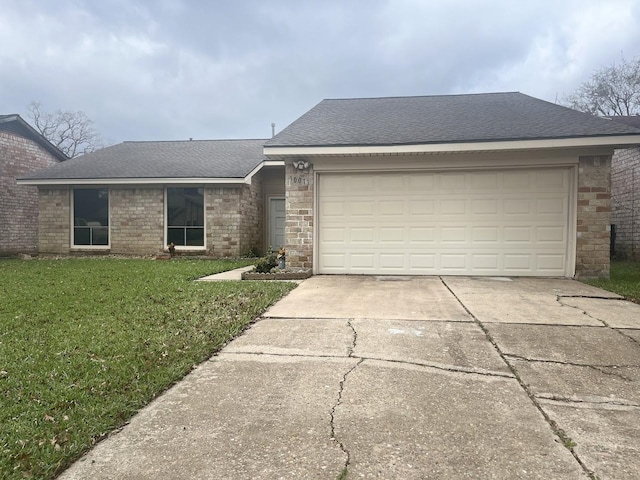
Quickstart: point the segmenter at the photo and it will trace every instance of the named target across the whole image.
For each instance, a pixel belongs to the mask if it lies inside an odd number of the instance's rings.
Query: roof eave
[[[34,185],[38,186],[55,185],[148,185],[171,184],[240,184],[247,183],[245,177],[237,178],[201,178],[197,177],[189,178],[165,177],[159,177],[155,178],[49,178],[31,179],[25,178],[16,180],[19,185]]]
[[[353,145],[331,146],[265,146],[263,151],[266,156],[273,159],[283,159],[298,156],[353,156],[403,154],[417,154],[471,152],[540,149],[574,148],[595,147],[624,148],[640,145],[640,135],[614,135],[610,136],[578,137],[550,139],[483,141],[452,143],[415,144],[399,145]]]
[[[264,167],[275,166],[283,166],[285,161],[277,160],[267,160],[261,162],[244,177],[188,177],[184,178],[172,177],[165,177],[143,178],[139,177],[125,178],[115,178],[111,177],[105,178],[21,178],[17,179],[17,184],[24,185],[47,186],[91,185],[148,185],[171,184],[223,184],[232,185],[251,184],[251,180],[254,175]]]

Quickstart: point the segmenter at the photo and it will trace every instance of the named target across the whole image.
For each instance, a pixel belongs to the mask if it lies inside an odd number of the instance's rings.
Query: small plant
[[[255,246],[251,246],[245,254],[244,257],[247,258],[256,258],[260,257],[261,254],[259,249]]]
[[[256,263],[255,270],[258,273],[268,273],[278,265],[278,260],[275,253],[271,252],[267,256],[263,257]]]

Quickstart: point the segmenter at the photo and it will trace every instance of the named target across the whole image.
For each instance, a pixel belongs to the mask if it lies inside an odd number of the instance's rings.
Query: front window
[[[76,246],[109,246],[109,194],[108,189],[75,189],[73,192],[74,220],[73,243]]]
[[[204,247],[204,188],[167,188],[167,243],[172,243],[177,246]]]

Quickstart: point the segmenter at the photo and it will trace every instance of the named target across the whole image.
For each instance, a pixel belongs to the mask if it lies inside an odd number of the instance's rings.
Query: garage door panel
[[[378,202],[378,211],[380,215],[402,216],[405,210],[405,202],[396,200],[382,200]]]
[[[472,257],[472,266],[474,270],[479,270],[497,272],[499,271],[500,257],[498,254],[473,254]]]
[[[409,209],[408,210],[410,215],[415,217],[432,216],[435,214],[435,201],[430,199],[422,198],[417,198],[415,199],[411,199],[408,201],[409,205]],[[416,220],[420,220],[417,217]]]
[[[373,271],[375,266],[374,262],[375,258],[375,253],[355,253],[350,255],[350,263],[352,268],[357,270],[358,269],[361,271]]]
[[[465,215],[466,211],[466,200],[462,199],[444,199],[440,201],[440,215],[455,215],[459,216],[461,215]]]
[[[493,275],[564,275],[567,263],[566,254],[569,231],[569,169],[564,169],[528,170],[442,173],[424,172],[404,173],[337,174],[321,173],[318,180],[318,273],[468,274]]]
[[[366,244],[373,245],[375,241],[374,228],[370,227],[364,228],[351,228],[348,230],[349,234],[349,238],[352,243]]]
[[[458,193],[462,190],[466,190],[466,175],[462,173],[444,173],[439,175],[440,183],[439,182],[440,191],[443,193]]]
[[[355,216],[361,216],[372,217],[374,214],[374,204],[369,201],[353,201],[347,204],[349,205],[348,215]]]
[[[472,243],[481,243],[483,244],[490,243],[498,244],[501,231],[500,227],[483,226],[477,227],[471,227]]]

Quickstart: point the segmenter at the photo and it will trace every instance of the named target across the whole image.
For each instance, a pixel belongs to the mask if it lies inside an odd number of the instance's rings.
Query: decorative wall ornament
[[[304,160],[300,160],[296,161],[293,161],[293,166],[298,170],[308,170],[311,166],[312,168],[312,163],[308,161]]]

